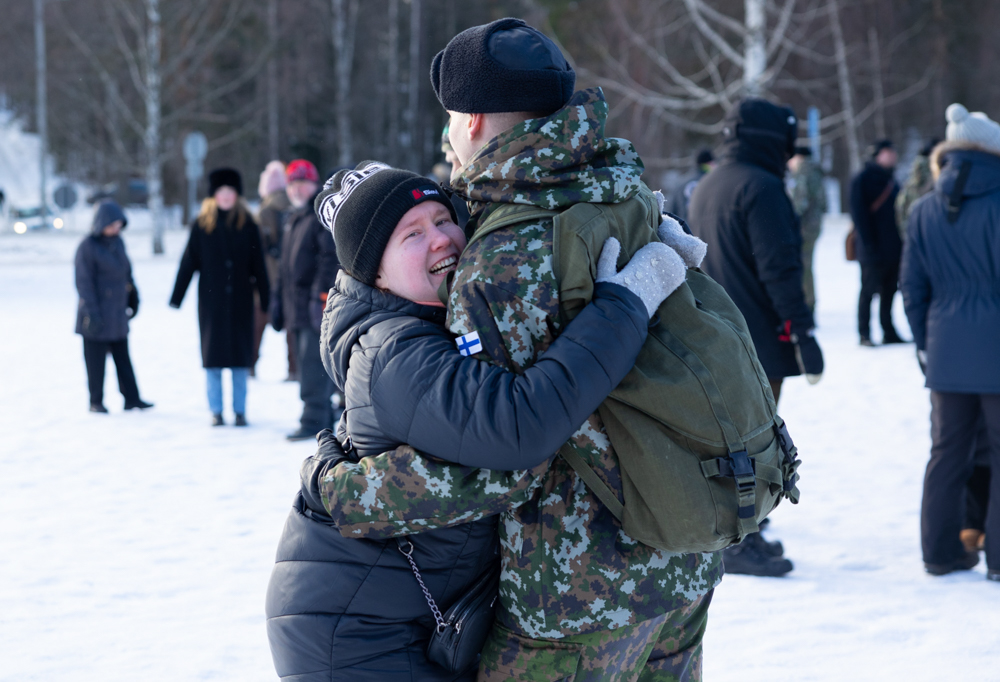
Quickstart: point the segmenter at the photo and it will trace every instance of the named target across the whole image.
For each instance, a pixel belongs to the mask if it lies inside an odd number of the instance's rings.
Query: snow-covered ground
[[[143,303],[129,339],[141,394],[157,406],[148,412],[123,413],[110,360],[105,399],[111,415],[89,415],[80,337],[72,334],[76,302],[71,261],[79,234],[0,235],[0,681],[275,680],[264,630],[263,599],[278,536],[297,483],[298,464],[315,448],[310,442],[290,444],[282,436],[296,426],[300,407],[296,384],[284,383],[284,338],[268,329],[256,378],[249,386],[248,429],[210,428],[199,356],[194,286],[179,312],[166,306],[186,232],[167,232],[167,256],[151,257],[149,232],[125,231]],[[911,345],[869,349],[856,346],[857,266],[842,261],[843,221],[831,221],[818,245],[819,338],[827,358],[827,374],[817,387],[796,378],[785,383],[780,407],[804,459],[801,504],[777,509],[769,536],[782,540],[797,569],[783,580],[728,576],[715,594],[706,641],[705,677],[709,682],[766,680],[999,680],[1000,674],[1000,586],[984,581],[984,568],[936,579],[922,573],[918,512],[928,445],[928,400]],[[907,332],[900,305],[897,325]]]

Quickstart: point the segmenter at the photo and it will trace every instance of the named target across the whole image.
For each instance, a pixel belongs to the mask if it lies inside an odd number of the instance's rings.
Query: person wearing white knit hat
[[[983,112],[970,112],[961,104],[953,103],[946,110],[947,125],[946,130],[946,141],[955,141],[971,143],[989,150],[1000,152],[1000,124],[992,120]]]
[[[932,446],[925,475],[921,515],[921,538],[925,571],[935,576],[971,568],[979,562],[977,547],[964,547],[959,533],[963,528],[967,481],[973,469],[976,438],[986,437],[992,471],[985,522],[986,578],[1000,582],[1000,474],[1000,392],[1000,257],[1000,125],[981,112],[971,113],[959,103],[947,108],[946,141],[935,147],[930,160],[936,179],[935,190],[915,203],[908,220],[900,283],[905,309],[917,349],[917,358],[931,393]],[[984,436],[979,435],[978,424],[985,424]]]

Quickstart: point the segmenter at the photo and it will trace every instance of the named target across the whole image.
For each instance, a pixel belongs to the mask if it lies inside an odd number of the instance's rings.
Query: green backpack
[[[652,547],[680,553],[716,551],[741,541],[786,497],[798,503],[796,450],[780,417],[742,314],[721,286],[698,269],[689,268],[685,282],[661,304],[633,369],[597,410],[619,459],[624,503],[575,450],[565,445],[559,453],[621,523],[625,534]],[[638,196],[619,204],[578,203],[561,212],[511,204],[494,209],[477,228],[470,242],[500,228],[537,218],[554,218],[553,268],[560,285],[560,322],[567,323],[591,300],[599,255],[607,237],[616,237],[622,245],[619,269],[644,245],[656,239],[660,215],[653,194],[643,185]]]

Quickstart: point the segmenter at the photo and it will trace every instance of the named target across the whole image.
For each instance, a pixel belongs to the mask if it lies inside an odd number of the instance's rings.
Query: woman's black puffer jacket
[[[443,327],[445,309],[416,304],[364,285],[341,271],[328,299],[321,340],[324,363],[346,398],[346,411],[340,426],[341,441],[348,439],[359,457],[373,456],[407,443],[423,451],[477,467],[490,462],[494,468],[519,469],[534,466],[549,459],[630,370],[646,337],[648,317],[640,298],[615,284],[598,284],[594,302],[573,321],[539,361],[520,376],[475,359],[460,357],[453,336]],[[286,681],[307,682],[350,680],[472,680],[476,669],[452,675],[427,660],[424,651],[435,621],[407,562],[394,541],[344,538],[322,510],[310,510],[299,492],[282,533],[266,600],[267,630],[277,673]],[[498,560],[496,519],[484,520],[409,536],[417,563],[428,588],[443,612]]]

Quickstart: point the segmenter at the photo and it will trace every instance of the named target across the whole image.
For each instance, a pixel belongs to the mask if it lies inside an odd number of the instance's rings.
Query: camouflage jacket
[[[558,637],[635,623],[687,605],[714,587],[721,577],[720,558],[714,554],[680,555],[654,550],[625,536],[618,522],[561,457],[555,459],[528,503],[504,512],[500,525],[502,563],[500,621],[509,628],[532,637]],[[456,185],[480,211],[472,226],[484,224],[497,203],[529,204],[557,210],[582,201],[617,203],[635,196],[640,186],[641,160],[629,141],[603,136],[608,107],[599,89],[577,92],[567,105],[550,117],[526,121],[492,140],[466,165]],[[482,357],[518,372],[533,363],[559,333],[559,286],[552,268],[552,219],[535,219],[504,227],[472,242],[460,259],[449,297],[449,327],[456,335],[477,331],[484,348]],[[613,489],[622,490],[617,456],[596,413],[573,435],[572,445]]]
[[[929,158],[925,156],[917,156],[913,163],[908,179],[896,199],[895,207],[897,222],[901,236],[905,239],[907,221],[913,204],[920,198],[934,189],[934,180],[931,169]]]
[[[804,159],[797,173],[790,175],[791,198],[796,214],[800,216],[803,238],[815,240],[819,234],[822,222],[822,217],[827,208],[827,203],[825,191],[823,184],[823,174],[821,168],[809,159]]]
[[[352,537],[386,537],[459,524],[499,512],[502,567],[500,620],[504,625],[527,636],[553,638],[625,626],[686,606],[716,586],[723,572],[718,554],[679,555],[651,549],[626,536],[616,520],[560,457],[529,471],[506,472],[471,469],[426,458],[405,446],[358,463],[342,463],[322,484],[323,499],[343,534]],[[489,142],[466,167],[456,184],[478,212],[468,229],[481,225],[499,203],[519,203],[557,209],[582,201],[614,203],[632,198],[640,186],[641,161],[629,141],[603,137],[608,107],[600,90],[578,92],[565,107],[549,117],[524,122]],[[534,220],[500,229],[472,243],[460,259],[449,297],[449,326],[456,335],[478,330],[484,349],[480,356],[517,372],[532,364],[559,333],[559,288],[552,269],[552,220]],[[574,436],[571,443],[614,489],[622,489],[616,456],[598,416],[593,414]]]

